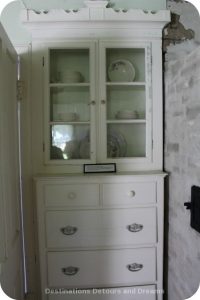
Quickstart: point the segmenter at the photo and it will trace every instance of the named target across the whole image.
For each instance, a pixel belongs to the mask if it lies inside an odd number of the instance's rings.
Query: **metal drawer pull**
[[[76,275],[78,273],[79,269],[78,267],[68,266],[70,267],[62,268],[62,271],[65,275],[70,276]]]
[[[143,268],[143,264],[134,263],[132,264],[127,265],[128,270],[132,272],[136,272],[141,270]]]
[[[60,231],[65,235],[72,235],[76,233],[78,229],[79,228],[71,226],[67,226],[60,229]]]
[[[137,232],[142,231],[144,226],[141,224],[134,223],[132,224],[127,226],[127,229],[131,232]]]
[[[74,192],[70,192],[68,195],[68,197],[71,201],[72,200],[76,198],[76,194]]]

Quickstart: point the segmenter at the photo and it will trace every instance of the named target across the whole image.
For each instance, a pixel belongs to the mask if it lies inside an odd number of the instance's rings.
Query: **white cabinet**
[[[46,45],[45,66],[45,90],[46,94],[45,101],[45,163],[50,164],[78,164],[92,162],[116,162],[124,164],[138,162],[152,162],[152,109],[153,105],[152,98],[152,86],[151,43],[122,41],[115,41],[111,42],[101,40],[90,42],[71,42],[54,45]],[[155,144],[160,143],[156,138]]]
[[[45,116],[44,120],[45,130],[45,163],[55,164],[57,163],[64,164],[68,163],[73,164],[80,164],[84,162],[95,162],[96,158],[96,128],[95,105],[95,60],[96,56],[95,49],[95,42],[82,42],[78,41],[54,45],[49,45],[46,51],[44,68],[45,74]]]
[[[86,1],[87,8],[76,11],[51,11],[40,15],[28,10],[24,16],[24,23],[31,30],[33,39],[32,49],[32,162],[36,183],[37,218],[39,246],[39,260],[42,300],[79,299],[81,294],[72,295],[48,293],[49,289],[63,289],[71,291],[75,287],[89,290],[91,299],[112,300],[118,297],[112,293],[118,292],[120,300],[131,300],[162,299],[163,256],[163,183],[165,174],[163,172],[163,118],[162,89],[162,28],[171,19],[168,11],[155,12],[136,10],[124,11],[105,8],[107,1]],[[83,163],[117,163],[117,175],[83,175]],[[99,289],[99,296],[91,292],[93,288]],[[105,286],[110,290],[109,294],[103,294]],[[128,294],[128,290],[133,290],[134,294]],[[83,300],[90,296],[81,295]],[[37,175],[44,174],[43,178]]]
[[[32,102],[32,136],[34,173],[82,173],[84,163],[117,163],[117,171],[122,172],[157,170],[162,170],[163,117],[162,100],[162,30],[164,26],[170,19],[168,11],[159,11],[155,13],[146,11],[132,10],[125,12],[106,8],[94,7],[100,3],[89,1],[88,7],[77,12],[51,11],[46,14],[38,15],[30,11],[24,15],[24,23],[32,33]]]
[[[117,175],[93,176],[89,175],[57,177],[36,177],[37,218],[39,242],[39,253],[42,300],[66,298],[64,294],[56,295],[55,290],[71,290],[76,289],[89,290],[91,299],[95,296],[93,289],[109,289],[111,294],[106,295],[100,294],[99,297],[106,300],[112,299],[112,290],[118,288],[122,291],[136,288],[135,293],[130,299],[146,299],[148,292],[153,299],[162,299],[163,255],[163,187],[164,173],[152,175]],[[123,195],[131,192],[135,191],[136,202],[133,198],[123,201]],[[145,289],[143,296],[136,292],[137,289]],[[129,299],[130,295],[124,293],[124,299]],[[83,198],[81,199],[80,189],[83,189]],[[52,290],[52,294],[44,294],[48,290]],[[122,192],[117,196],[119,186]],[[86,191],[90,200],[87,202]],[[73,195],[72,199],[68,199],[69,195]],[[78,294],[76,294],[74,299],[78,299]],[[159,289],[157,298],[155,294]],[[109,202],[109,198],[114,200]],[[143,185],[143,191],[140,190]]]

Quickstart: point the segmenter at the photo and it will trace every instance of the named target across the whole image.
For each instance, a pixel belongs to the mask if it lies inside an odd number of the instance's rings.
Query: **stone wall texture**
[[[169,174],[168,195],[167,199],[168,213],[167,223],[168,227],[168,243],[166,251],[168,271],[168,286],[167,290],[168,296],[168,300],[183,300],[192,296],[198,288],[200,283],[200,234],[190,227],[190,211],[186,210],[183,203],[191,200],[191,186],[196,185],[200,186],[200,46],[189,54],[173,61],[168,61],[165,66],[166,69],[165,74],[165,169]]]

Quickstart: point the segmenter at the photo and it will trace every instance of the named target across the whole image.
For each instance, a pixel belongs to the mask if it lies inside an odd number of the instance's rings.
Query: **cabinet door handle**
[[[65,235],[72,235],[76,233],[78,229],[79,228],[71,226],[67,226],[60,229],[60,231]]]
[[[143,264],[134,263],[132,264],[127,265],[127,269],[132,272],[136,272],[141,270],[143,268]]]
[[[144,229],[142,228],[145,227],[141,224],[134,223],[132,224],[127,226],[127,229],[131,232],[138,232]]]
[[[88,105],[95,105],[96,103],[94,100],[90,102],[89,101]]]
[[[70,267],[66,267],[62,268],[62,273],[63,271],[64,275],[71,276],[73,276],[77,274],[79,270],[79,268],[78,267],[68,266]]]

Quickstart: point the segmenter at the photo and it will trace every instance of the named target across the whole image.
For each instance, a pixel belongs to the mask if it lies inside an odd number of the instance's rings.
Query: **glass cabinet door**
[[[117,160],[142,159],[150,158],[151,152],[151,63],[150,46],[145,44],[141,45],[130,43],[122,43],[122,47],[115,42],[102,42],[101,47],[101,83],[102,87],[100,98],[101,98],[102,142],[104,149],[101,156],[103,160]]]
[[[46,104],[45,111],[46,115],[45,120],[46,141],[45,145],[46,155],[46,161],[51,162],[64,163],[86,161],[94,161],[95,151],[95,114],[94,109],[95,105],[95,93],[94,88],[95,84],[94,47],[94,43],[71,43],[63,47],[50,47],[47,52],[46,83]]]

